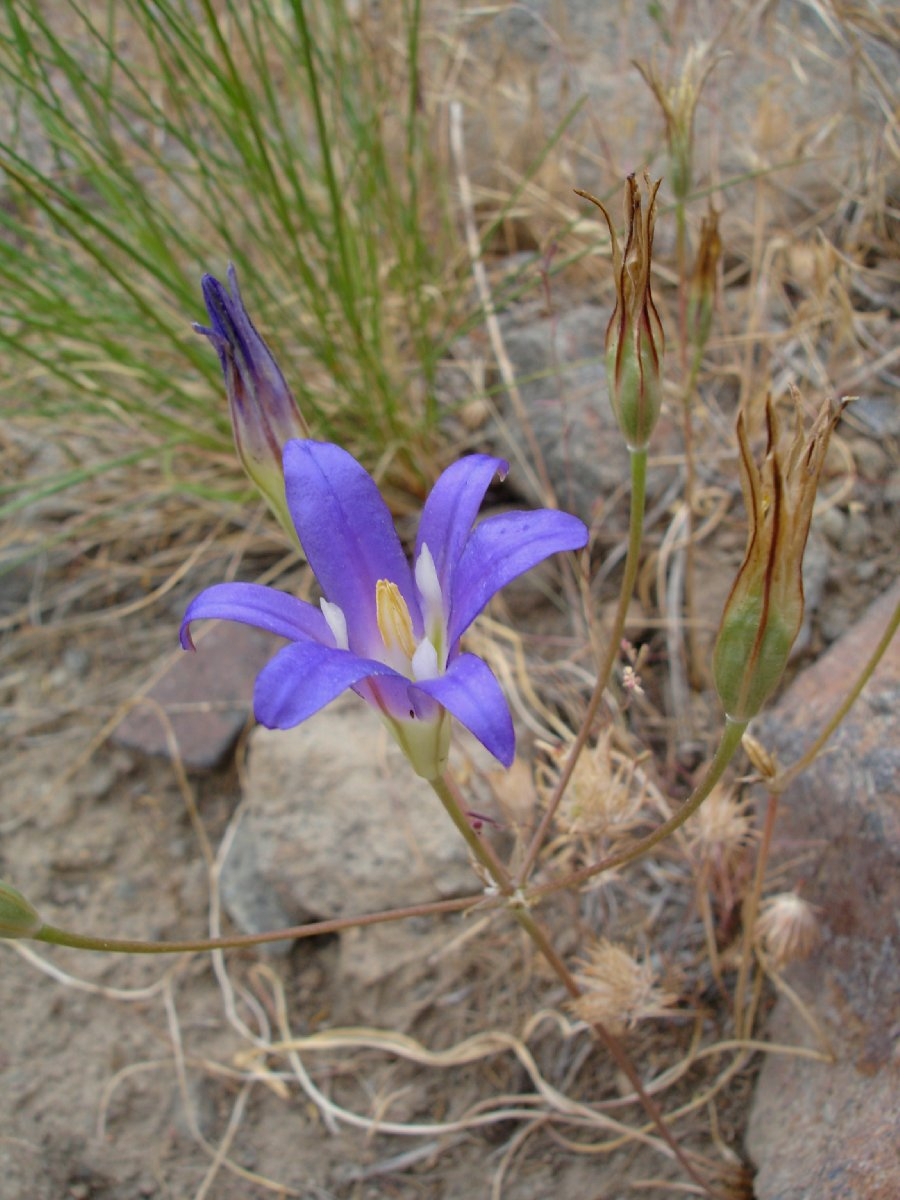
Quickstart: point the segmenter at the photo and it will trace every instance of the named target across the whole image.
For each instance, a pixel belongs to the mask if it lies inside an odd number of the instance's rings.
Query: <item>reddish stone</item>
[[[748,1130],[748,1147],[759,1168],[755,1194],[758,1200],[894,1200],[900,1196],[900,768],[900,637],[895,637],[865,690],[814,765],[791,785],[781,802],[770,874],[783,862],[805,898],[818,907],[824,935],[821,949],[808,961],[788,969],[786,978],[821,1028],[835,1061],[827,1063],[774,1054],[765,1057]],[[809,745],[870,657],[900,599],[900,581],[818,662],[798,678],[762,728],[762,739],[787,766]],[[772,1042],[823,1049],[820,1041],[784,996],[777,1002],[765,1032]]]
[[[222,764],[250,716],[254,683],[258,672],[284,642],[269,633],[235,623],[221,622],[196,639],[197,651],[181,653],[148,692],[145,702],[137,704],[120,723],[112,737],[117,743],[148,754],[170,756],[170,749],[165,721],[160,718],[159,708],[165,713],[171,726],[184,765],[191,770],[210,770]]]

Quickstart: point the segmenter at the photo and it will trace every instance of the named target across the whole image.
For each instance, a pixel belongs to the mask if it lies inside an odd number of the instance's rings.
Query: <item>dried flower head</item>
[[[809,431],[805,432],[799,396],[794,392],[795,419],[792,433],[785,430],[770,397],[766,404],[767,446],[760,465],[752,458],[744,411],[739,414],[737,428],[741,482],[749,520],[748,548],[726,604],[714,653],[714,679],[726,713],[732,720],[746,722],[757,714],[780,680],[803,616],[802,560],[810,525],[817,486],[831,435],[847,402],[824,401]]]
[[[738,798],[735,789],[720,784],[715,787],[693,817],[688,827],[693,846],[702,858],[712,862],[719,869],[727,869],[735,863],[753,837],[752,815],[748,804]]]
[[[588,192],[576,188],[576,193],[594,204],[603,214],[610,232],[616,290],[616,304],[606,331],[605,348],[608,381],[612,406],[619,426],[630,448],[638,449],[646,447],[658,417],[662,400],[662,363],[665,347],[663,328],[651,292],[651,262],[656,213],[656,197],[662,180],[652,183],[646,172],[643,179],[647,202],[643,205],[642,188],[633,174],[627,178],[625,196],[626,238],[624,248],[620,246],[612,220],[603,204]]]
[[[661,79],[655,66],[633,62],[651,89],[663,113],[666,125],[666,137],[671,167],[671,183],[673,192],[678,200],[684,200],[691,192],[693,167],[693,130],[695,111],[705,82],[722,55],[711,58],[709,43],[698,43],[688,51],[679,77],[673,81]]]
[[[792,961],[801,960],[809,956],[819,943],[821,934],[815,908],[795,893],[789,891],[767,898],[763,903],[756,923],[755,934],[765,953],[775,967],[779,968]]]
[[[607,728],[600,735],[595,745],[580,755],[555,819],[564,833],[591,838],[620,834],[631,828],[643,802],[643,789],[634,781],[634,766],[632,760],[612,747],[612,728]],[[562,766],[569,754],[569,745],[557,745],[546,749],[555,766]],[[550,793],[552,786],[541,790]]]
[[[722,244],[718,226],[719,214],[710,203],[707,216],[702,221],[699,244],[687,296],[687,330],[695,351],[702,352],[708,340],[711,328],[717,285],[718,264],[721,256]]]
[[[620,1034],[643,1020],[667,1016],[678,999],[677,995],[665,992],[658,984],[652,963],[646,959],[639,961],[620,946],[601,938],[589,949],[588,958],[578,964],[582,968],[575,976],[583,995],[571,1001],[571,1009],[586,1023],[599,1022],[615,1034]]]

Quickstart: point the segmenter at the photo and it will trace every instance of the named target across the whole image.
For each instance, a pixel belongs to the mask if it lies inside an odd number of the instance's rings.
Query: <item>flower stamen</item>
[[[376,582],[376,613],[378,629],[385,647],[389,651],[397,649],[409,660],[413,659],[416,649],[416,640],[413,632],[412,621],[408,606],[397,584],[391,581],[383,579]]]

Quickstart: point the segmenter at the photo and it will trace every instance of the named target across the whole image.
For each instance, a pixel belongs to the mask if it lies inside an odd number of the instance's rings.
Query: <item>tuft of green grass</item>
[[[411,481],[427,473],[437,417],[433,386],[437,365],[462,317],[465,275],[459,268],[450,203],[433,150],[432,126],[442,115],[423,85],[423,28],[420,0],[393,0],[375,18],[357,14],[349,0],[268,0],[250,5],[228,0],[153,4],[146,0],[5,0],[0,7],[0,93],[7,116],[0,121],[0,352],[3,363],[3,407],[15,417],[43,417],[61,436],[90,422],[124,433],[128,450],[167,453],[177,446],[218,454],[229,451],[231,438],[217,358],[189,321],[205,317],[198,284],[204,270],[222,276],[229,260],[236,264],[248,308],[278,357],[316,436],[335,439]]]

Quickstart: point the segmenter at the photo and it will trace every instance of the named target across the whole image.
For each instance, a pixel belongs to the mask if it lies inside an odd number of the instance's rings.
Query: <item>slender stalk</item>
[[[884,633],[847,696],[822,731],[802,757],[790,767],[780,773],[770,784],[771,789],[780,793],[784,791],[795,778],[810,766],[842,721],[865,687],[885,653],[900,624],[900,603],[898,603],[886,628]]]
[[[509,897],[515,893],[515,886],[507,870],[496,856],[488,843],[479,837],[465,814],[461,797],[455,782],[448,774],[428,781],[459,832],[466,842],[474,857],[486,870],[504,896]]]
[[[577,736],[571,748],[566,762],[543,816],[527,850],[515,881],[517,886],[523,886],[529,875],[560,803],[573,774],[579,757],[591,733],[594,720],[619,651],[629,603],[631,599],[639,566],[646,495],[647,449],[631,449],[631,503],[628,547],[618,603],[604,657],[599,667],[596,682]]]
[[[678,324],[680,364],[682,377],[687,374],[687,242],[686,207],[683,197],[676,197],[674,211],[676,222],[676,269],[678,277]]]
[[[463,911],[484,903],[484,896],[480,894],[362,915],[325,920],[263,933],[169,942],[160,942],[86,936],[60,929],[51,925],[45,925],[33,936],[32,940],[84,950],[101,952],[150,955],[218,950],[258,945],[283,940],[296,940],[338,932],[348,928],[372,925],[415,917]]]
[[[490,874],[498,888],[507,899],[510,912],[551,967],[571,997],[576,1000],[583,993],[546,932],[517,894],[517,888],[505,868],[471,826],[461,806],[455,784],[448,776],[429,781],[451,819],[466,841],[476,858]],[[709,1186],[696,1170],[670,1130],[659,1107],[644,1087],[637,1071],[618,1039],[599,1021],[591,1021],[591,1029],[629,1080],[645,1110],[660,1135],[690,1178],[706,1191],[711,1193]]]
[[[738,722],[726,717],[726,725],[715,754],[701,782],[691,795],[671,818],[649,835],[628,848],[591,865],[571,873],[564,878],[529,890],[527,899],[532,900],[578,884],[608,870],[628,864],[642,857],[683,825],[708,796],[720,779],[739,746],[748,722]]]
[[[682,415],[685,461],[685,480],[684,501],[687,511],[684,601],[689,679],[693,687],[701,686],[702,673],[697,642],[696,618],[695,555],[693,537],[696,494],[696,474],[693,420],[693,397],[701,359],[699,350],[693,354],[690,368],[688,364],[689,341],[687,317],[688,298],[686,205],[683,198],[677,198],[674,209],[676,221],[676,268],[678,280],[678,327],[681,374],[683,382],[682,401]]]
[[[746,1025],[745,1002],[746,989],[753,953],[753,937],[778,808],[778,793],[769,790],[765,819],[757,855],[752,888],[744,902],[742,916],[743,932],[741,956],[735,990],[734,1007],[734,1019],[736,1034],[740,1039],[745,1036]]]
[[[693,399],[701,356],[699,350],[693,357],[692,366],[682,395],[684,444],[685,452],[685,487],[684,500],[687,510],[685,578],[685,611],[687,636],[689,679],[694,688],[702,686],[703,675],[698,644],[696,596],[696,558],[694,540],[694,526],[696,495],[696,471],[694,449],[693,410]]]

